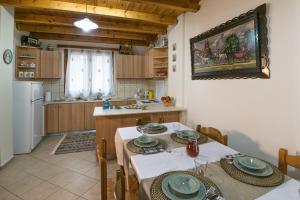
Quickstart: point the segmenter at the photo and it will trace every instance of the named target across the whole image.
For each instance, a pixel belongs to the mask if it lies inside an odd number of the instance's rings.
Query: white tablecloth
[[[270,192],[256,199],[257,200],[300,200],[300,196],[299,192],[300,186],[300,182],[296,180],[292,179],[279,186]]]
[[[169,171],[178,170],[183,170],[190,169],[194,167],[194,158],[187,156],[185,147],[181,147],[179,148],[173,149],[171,153],[165,152],[157,154],[147,155],[135,155],[131,157],[131,163],[136,173],[137,177],[140,182],[145,179],[155,177],[161,174]],[[232,149],[217,142],[208,142],[210,143],[201,144],[199,145],[200,153],[198,157],[202,161],[203,159],[203,164],[207,162],[209,163],[218,161],[226,155],[230,155],[238,153],[238,152]]]
[[[120,128],[118,128],[115,135],[115,143],[117,159],[118,164],[123,166],[123,144],[124,140],[132,139],[141,136],[141,133],[137,131],[136,126],[132,127]],[[180,130],[190,130],[192,129],[188,127],[183,125],[183,124],[176,122],[172,122],[174,123],[167,123],[163,124],[169,129],[165,132],[160,134],[156,134],[154,135],[159,135],[170,134],[174,131],[172,127],[172,124],[176,123],[180,125]]]

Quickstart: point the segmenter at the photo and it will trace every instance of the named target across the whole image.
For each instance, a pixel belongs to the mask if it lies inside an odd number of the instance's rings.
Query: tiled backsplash
[[[165,80],[155,80],[137,79],[139,80],[133,79],[124,79],[122,80],[115,80],[114,83],[115,88],[113,97],[120,98],[133,98],[135,93],[139,87],[142,91],[144,91],[149,89],[153,89],[156,93],[155,97],[156,95],[159,99],[161,95],[166,95],[167,93],[167,81]],[[51,91],[53,100],[65,96],[64,89],[64,73],[63,64],[62,66],[62,71],[61,69],[62,74],[61,76],[62,78],[58,80],[45,80],[44,83],[44,92]]]

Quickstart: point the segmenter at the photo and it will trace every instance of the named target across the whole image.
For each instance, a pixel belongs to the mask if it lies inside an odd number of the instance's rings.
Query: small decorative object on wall
[[[10,64],[12,62],[13,58],[13,54],[11,50],[10,49],[6,49],[3,54],[3,59],[6,64]]]
[[[175,51],[176,51],[176,45],[177,47],[176,43],[173,43],[172,46],[172,50]]]
[[[192,74],[192,80],[199,79],[237,78],[270,78],[267,43],[268,45],[267,31],[266,22],[267,24],[266,13],[266,4],[264,4],[250,11],[195,37],[190,39]]]
[[[176,64],[173,64],[172,67],[172,71],[175,72],[176,72]]]
[[[176,62],[176,54],[174,54],[176,53],[172,54],[172,61],[175,62]]]

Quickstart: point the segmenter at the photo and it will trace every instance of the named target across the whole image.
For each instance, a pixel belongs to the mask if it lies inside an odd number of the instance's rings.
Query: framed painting
[[[192,80],[199,79],[246,78],[269,78],[270,74],[268,66],[269,62],[267,44],[268,44],[267,33],[266,4],[264,4],[250,11],[195,37],[190,39],[192,73]]]

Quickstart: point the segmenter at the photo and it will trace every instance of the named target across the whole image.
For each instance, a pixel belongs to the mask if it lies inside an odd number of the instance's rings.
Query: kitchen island
[[[173,106],[165,107],[160,104],[156,105],[148,105],[147,110],[137,109],[111,109],[105,110],[101,107],[95,107],[93,115],[95,117],[96,129],[96,138],[97,144],[101,138],[106,139],[107,143],[107,152],[109,158],[115,158],[116,153],[115,150],[115,146],[114,139],[117,128],[135,126],[138,119],[146,118],[150,118],[152,122],[159,122],[163,123],[172,122],[177,122],[181,121],[185,109],[180,107]]]

